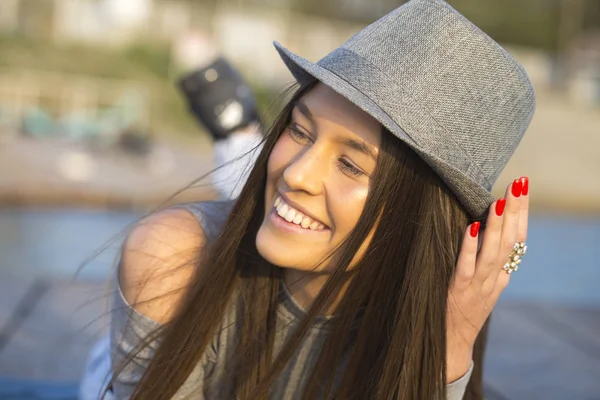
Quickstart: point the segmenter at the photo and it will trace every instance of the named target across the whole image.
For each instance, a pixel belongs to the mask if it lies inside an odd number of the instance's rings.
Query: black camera
[[[196,118],[209,132],[215,140],[224,139],[232,132],[248,125],[258,120],[258,116],[255,99],[250,88],[244,81],[240,73],[225,59],[221,57],[210,64],[183,77],[178,84],[184,94],[190,109]]]

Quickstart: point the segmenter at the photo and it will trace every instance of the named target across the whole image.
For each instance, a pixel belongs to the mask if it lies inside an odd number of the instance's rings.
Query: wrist
[[[467,349],[458,349],[453,351],[449,351],[447,355],[446,378],[446,383],[451,383],[461,378],[469,371],[471,364],[473,356],[473,351],[472,347]]]

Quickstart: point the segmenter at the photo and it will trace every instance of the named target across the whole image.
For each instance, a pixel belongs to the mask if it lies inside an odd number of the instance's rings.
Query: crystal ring
[[[506,263],[502,268],[509,274],[515,271],[517,271],[522,260],[522,256],[527,252],[527,246],[525,242],[516,242],[510,254]]]

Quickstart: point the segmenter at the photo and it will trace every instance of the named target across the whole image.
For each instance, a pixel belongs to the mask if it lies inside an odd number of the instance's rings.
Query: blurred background
[[[107,284],[125,227],[213,168],[213,138],[195,122],[177,88],[178,79],[220,53],[239,69],[254,92],[260,113],[265,113],[283,87],[293,80],[272,46],[273,39],[314,62],[365,26],[403,3],[394,0],[0,0],[0,399],[74,399],[88,352],[107,327]],[[500,301],[494,316],[485,373],[487,398],[494,399],[600,399],[600,141],[600,0],[453,0],[448,2],[508,49],[526,68],[537,91],[538,109],[528,133],[497,184],[495,194],[501,196],[509,181],[524,174],[531,177],[531,213],[528,256]],[[200,181],[169,202],[212,199],[216,194],[209,181]]]

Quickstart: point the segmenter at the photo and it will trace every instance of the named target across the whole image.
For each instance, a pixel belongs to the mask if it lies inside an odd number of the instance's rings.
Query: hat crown
[[[381,87],[391,85],[398,90],[388,94],[378,103],[418,145],[425,146],[436,146],[428,142],[427,126],[435,125],[464,152],[465,159],[457,167],[489,190],[500,174],[522,138],[532,118],[535,108],[534,92],[526,72],[516,60],[488,36],[445,2],[441,0],[412,0],[363,29],[318,63],[348,79],[353,72],[347,70],[351,63],[337,62],[349,51],[380,72],[381,81],[373,81],[375,96],[381,95]],[[409,100],[401,97],[411,97],[410,103],[419,110],[413,113],[406,113],[406,107],[395,107]],[[440,155],[452,158],[453,154]],[[428,122],[419,119],[428,118]]]

